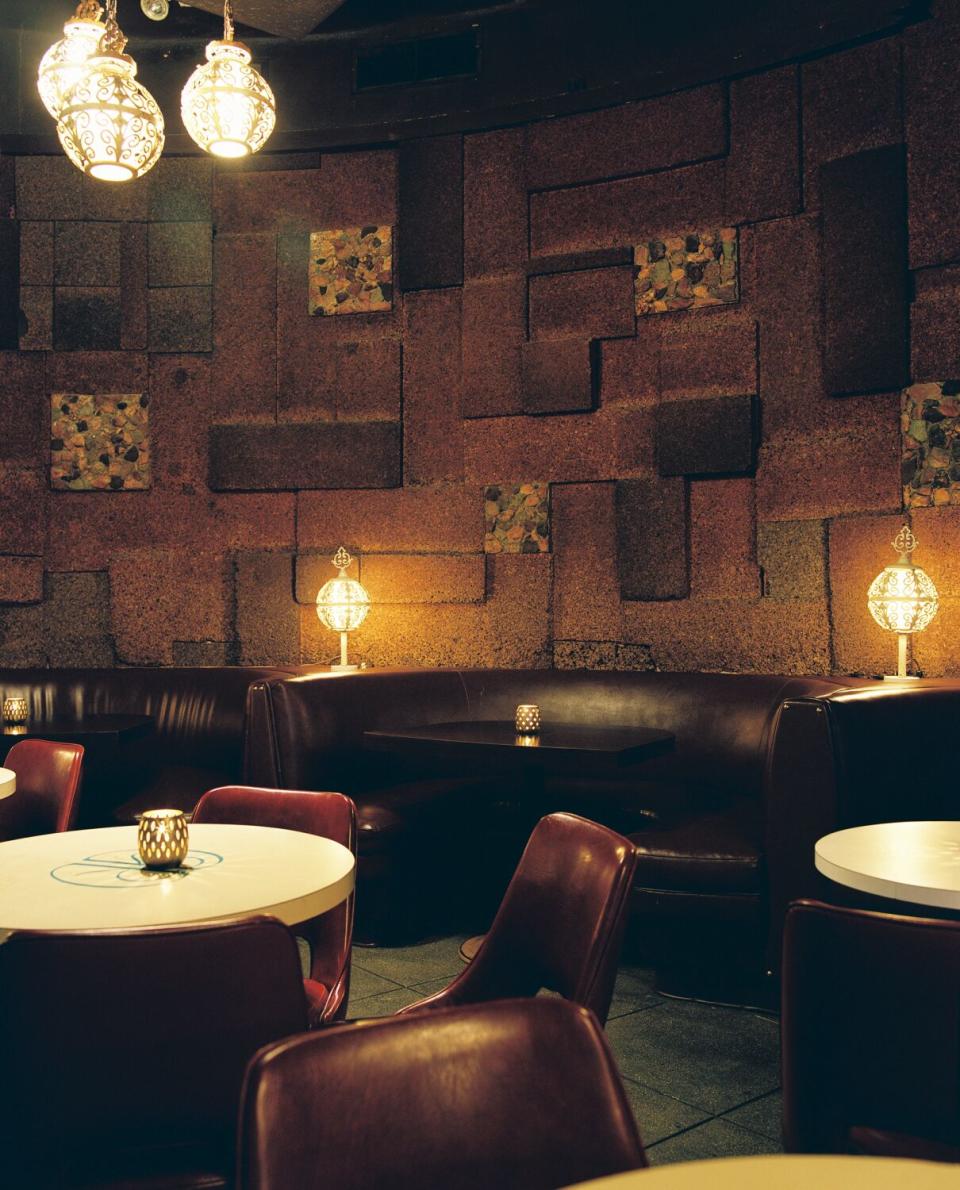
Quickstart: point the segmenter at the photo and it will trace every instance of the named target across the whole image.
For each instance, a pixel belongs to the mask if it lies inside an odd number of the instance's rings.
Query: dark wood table
[[[110,802],[118,786],[122,787],[128,772],[138,764],[136,758],[142,742],[150,738],[154,730],[154,718],[148,715],[122,714],[90,714],[72,718],[42,718],[35,715],[23,726],[0,723],[0,765],[12,746],[24,739],[42,739],[80,744],[84,747],[83,786],[79,804],[77,826],[82,827],[99,826],[110,819]]]
[[[154,721],[151,716],[137,715],[103,714],[82,716],[76,719],[45,719],[31,718],[24,726],[0,722],[0,739],[10,746],[19,740],[37,738],[78,743],[87,746],[93,743],[99,747],[118,747],[123,743],[148,736],[153,729]]]
[[[574,765],[579,768],[598,764],[624,766],[646,760],[672,750],[675,738],[671,733],[639,727],[547,724],[534,736],[518,735],[511,721],[480,720],[431,724],[363,732],[364,748],[405,755],[459,760],[468,763],[533,770]]]
[[[479,767],[516,773],[522,780],[521,802],[528,798],[535,806],[544,792],[548,771],[593,771],[626,767],[672,751],[675,737],[670,733],[641,727],[547,724],[534,736],[517,734],[514,722],[485,720],[439,723],[363,732],[364,748],[405,756],[460,761],[465,768]],[[459,951],[464,961],[471,961],[482,943],[483,934],[466,939]]]

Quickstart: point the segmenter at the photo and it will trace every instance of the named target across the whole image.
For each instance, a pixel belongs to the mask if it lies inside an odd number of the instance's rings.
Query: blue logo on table
[[[145,884],[173,879],[182,879],[191,872],[219,865],[224,860],[221,855],[208,851],[190,850],[181,868],[171,870],[154,870],[145,868],[135,852],[121,851],[104,852],[62,865],[51,870],[50,875],[59,882],[86,887],[107,888],[124,888],[141,887]]]

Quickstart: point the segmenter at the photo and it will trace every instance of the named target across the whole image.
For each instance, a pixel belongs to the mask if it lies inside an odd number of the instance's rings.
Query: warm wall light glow
[[[57,125],[58,137],[67,156],[82,171],[99,180],[115,182],[129,181],[146,173],[160,157],[164,143],[164,123],[162,113],[150,93],[136,81],[136,62],[123,52],[126,41],[116,22],[116,0],[108,0],[106,30],[99,51],[83,64],[80,76],[64,97]]]
[[[352,670],[358,667],[347,664],[347,634],[361,625],[369,611],[369,595],[359,582],[346,578],[344,572],[353,560],[344,548],[340,547],[332,561],[339,571],[338,577],[329,581],[319,590],[316,601],[317,615],[326,627],[340,634],[341,642],[341,664],[331,667],[336,670]]]
[[[938,611],[938,596],[935,585],[925,572],[911,563],[910,556],[918,542],[908,527],[904,526],[893,543],[900,556],[896,563],[886,567],[872,582],[868,591],[868,607],[875,621],[883,628],[898,633],[898,677],[906,677],[906,649],[907,635],[925,629]]]
[[[233,24],[230,0],[226,1],[224,12],[224,39],[210,42],[206,48],[206,63],[197,67],[182,91],[181,110],[184,124],[191,138],[204,150],[221,157],[237,158],[256,153],[266,142],[274,129],[276,105],[272,90],[251,63],[251,54],[247,46],[233,40]]]
[[[54,119],[58,119],[65,95],[80,79],[84,65],[91,56],[96,53],[107,27],[100,19],[104,11],[99,3],[81,0],[74,17],[64,25],[64,37],[49,48],[39,63],[37,87],[42,101],[47,111]]]

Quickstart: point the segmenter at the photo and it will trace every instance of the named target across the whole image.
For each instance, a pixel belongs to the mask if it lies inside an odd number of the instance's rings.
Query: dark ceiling
[[[234,0],[238,36],[262,36],[264,32],[282,37],[297,38],[312,34],[324,37],[344,37],[382,29],[426,26],[439,30],[491,11],[538,6],[544,0]],[[150,20],[141,10],[140,0],[118,0],[118,21],[131,42],[141,39],[162,40],[210,39],[222,33],[222,0],[197,0],[193,7],[169,0],[169,13],[164,20]],[[76,0],[1,0],[0,26],[56,32],[75,10]],[[249,25],[241,18],[252,15]]]

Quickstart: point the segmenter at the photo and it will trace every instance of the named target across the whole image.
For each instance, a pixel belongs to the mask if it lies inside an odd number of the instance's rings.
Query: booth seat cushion
[[[762,829],[759,808],[755,801],[742,798],[734,801],[727,811],[692,816],[664,829],[656,827],[629,835],[639,854],[635,884],[639,887],[702,893],[761,895],[762,889],[762,867],[761,863]]]
[[[146,715],[152,719],[152,730],[144,737],[122,743],[119,749],[101,749],[88,739],[78,824],[88,826],[131,821],[140,810],[161,805],[190,810],[203,792],[210,787],[238,782],[242,778],[245,758],[247,690],[253,682],[294,676],[306,667],[193,667],[175,666],[102,669],[0,669],[0,696],[25,695],[33,725],[53,720],[66,723],[97,715]]]

